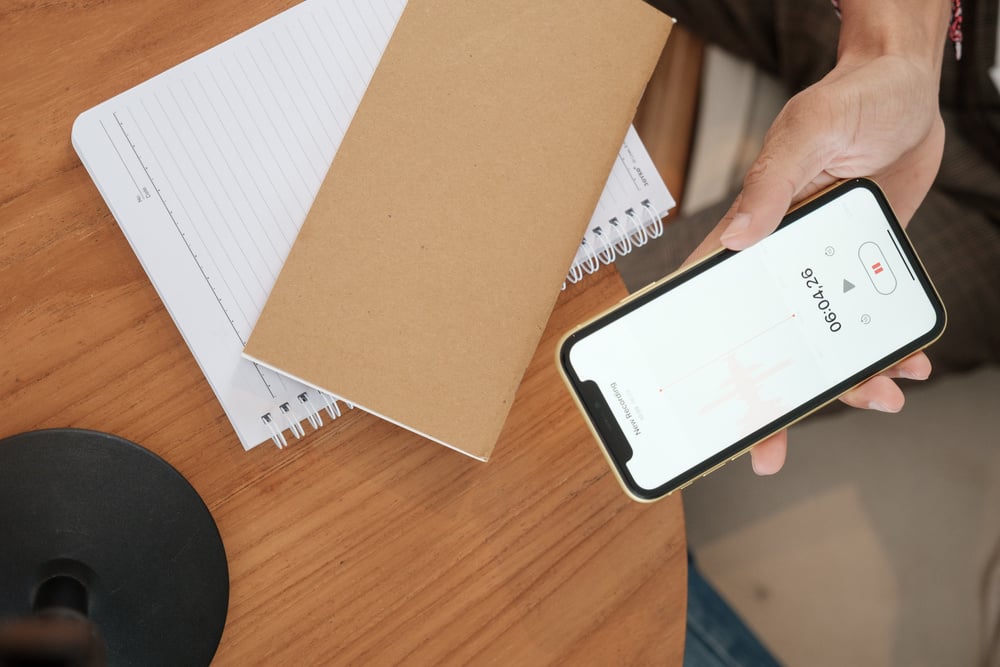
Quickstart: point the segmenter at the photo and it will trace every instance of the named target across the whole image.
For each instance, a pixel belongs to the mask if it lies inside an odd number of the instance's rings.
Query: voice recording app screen
[[[652,491],[925,335],[938,326],[938,314],[909,261],[905,259],[877,200],[869,190],[858,186],[784,227],[752,247],[735,254],[575,342],[569,352],[569,362],[580,381],[594,380],[632,448],[632,458],[624,465],[639,487]]]

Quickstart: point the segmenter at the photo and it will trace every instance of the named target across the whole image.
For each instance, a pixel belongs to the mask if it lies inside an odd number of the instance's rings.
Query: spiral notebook
[[[245,449],[270,440],[280,447],[340,414],[352,404],[242,357],[243,349],[406,4],[403,0],[369,3],[362,0],[309,0],[79,115],[71,134],[74,147],[122,229],[229,418]],[[629,130],[567,279],[571,283],[661,230],[661,219],[674,203],[633,129]],[[358,234],[372,233],[363,218],[356,223]],[[336,293],[337,284],[320,287]]]

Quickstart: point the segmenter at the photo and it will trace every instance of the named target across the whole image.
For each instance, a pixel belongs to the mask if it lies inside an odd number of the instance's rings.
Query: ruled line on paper
[[[291,245],[291,240],[282,234],[282,228],[273,224],[278,218],[274,213],[269,198],[262,192],[252,169],[246,160],[247,156],[233,140],[230,127],[239,123],[232,118],[223,117],[217,106],[217,102],[209,92],[197,72],[192,78],[197,83],[207,108],[213,115],[211,126],[206,120],[206,128],[215,145],[216,150],[230,176],[229,180],[238,188],[240,197],[247,202],[256,199],[265,210],[260,212],[257,206],[252,206],[251,211],[261,238],[268,246],[267,260],[264,264],[268,271],[271,285],[277,279],[275,264],[279,266]],[[219,143],[219,133],[219,129],[229,142],[224,149]],[[275,233],[280,237],[281,247],[276,244]],[[242,179],[235,174],[246,174]],[[239,165],[234,164],[234,160],[239,162]]]

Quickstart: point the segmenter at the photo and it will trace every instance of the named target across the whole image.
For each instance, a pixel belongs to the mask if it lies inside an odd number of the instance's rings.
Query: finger
[[[858,408],[875,410],[892,413],[899,412],[902,408],[905,400],[903,393],[891,379],[883,375],[879,375],[850,390],[840,397],[841,401],[850,406]]]
[[[771,475],[777,473],[785,462],[787,450],[787,431],[783,430],[759,443],[751,449],[751,462],[754,472],[758,475]]]
[[[905,359],[883,373],[882,375],[891,378],[897,378],[913,380],[926,380],[929,376],[932,370],[931,363],[927,356],[922,352],[918,352]]]
[[[707,256],[718,249],[722,248],[720,238],[723,232],[732,220],[733,215],[737,212],[737,208],[741,200],[741,196],[738,194],[734,202],[723,216],[720,221],[680,266],[682,269]]]
[[[792,204],[805,192],[827,186],[835,180],[823,171],[829,153],[825,129],[822,124],[817,125],[815,115],[801,99],[793,98],[782,111],[766,135],[762,149],[744,179],[740,202],[721,238],[723,245],[735,250],[741,250],[755,243],[773,231]]]

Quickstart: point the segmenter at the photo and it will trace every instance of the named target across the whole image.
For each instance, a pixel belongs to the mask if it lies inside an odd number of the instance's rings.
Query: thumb
[[[802,199],[836,181],[824,171],[826,156],[823,134],[809,119],[792,112],[794,99],[783,110],[767,133],[761,151],[745,176],[741,193],[733,208],[731,218],[720,239],[723,245],[734,250],[741,250],[757,242],[773,232],[794,201]]]

